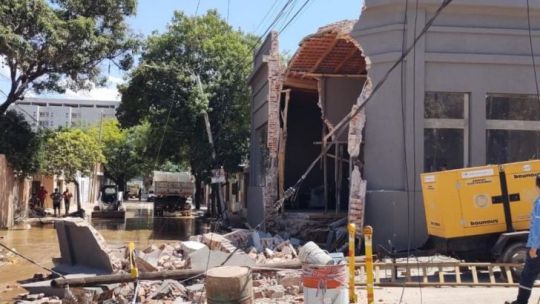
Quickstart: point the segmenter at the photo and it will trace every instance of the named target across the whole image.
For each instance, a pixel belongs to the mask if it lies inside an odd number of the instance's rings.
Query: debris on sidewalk
[[[0,248],[0,267],[7,264],[11,264],[16,263],[17,259],[17,257],[14,253],[7,250],[3,248]]]
[[[265,265],[281,265],[299,263],[299,249],[301,242],[297,239],[288,238],[286,234],[273,234],[256,230],[236,229],[231,232],[222,234],[214,232],[193,236],[187,241],[180,241],[153,245],[135,250],[135,263],[141,273],[186,270],[203,270],[223,265],[258,266]],[[75,275],[82,273],[74,272],[82,266],[86,269],[97,269],[96,275],[130,273],[129,251],[126,246],[114,247],[108,245],[102,235],[83,219],[67,219],[55,222],[62,257],[54,260],[57,266],[71,266],[62,268]],[[147,303],[185,303],[204,301],[206,296],[204,288],[204,276],[197,275],[190,279],[182,281],[168,279],[151,281],[140,281],[137,289],[135,282],[121,283],[111,283],[110,289],[100,290],[93,287],[72,287],[69,294],[64,296],[66,301],[76,303],[90,299],[95,302],[126,303],[136,297],[138,302]],[[253,273],[254,293],[257,303],[295,303],[301,303],[302,295],[301,271],[297,270],[270,269]],[[33,291],[37,294],[20,297],[21,303],[45,303],[58,300],[47,293],[40,295],[41,291]],[[36,276],[34,281],[41,282],[51,278]]]

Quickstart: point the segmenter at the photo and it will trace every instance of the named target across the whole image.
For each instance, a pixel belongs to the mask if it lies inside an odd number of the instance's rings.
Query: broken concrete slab
[[[191,260],[191,268],[195,270],[203,270],[207,269],[207,263],[209,268],[218,267],[231,255],[221,251],[214,250],[210,250],[206,247],[193,253],[189,256]],[[225,265],[232,266],[255,266],[255,261],[245,254],[233,254],[229,260],[227,261]]]
[[[99,271],[110,273],[114,271],[110,255],[104,239],[99,232],[83,219],[77,218],[67,218],[55,222],[55,226],[58,238],[61,255],[60,263],[73,266],[79,266],[93,268]]]
[[[185,242],[181,242],[181,249],[183,253],[188,255],[199,250],[204,248],[207,247],[206,245],[200,242],[196,241],[183,241]]]

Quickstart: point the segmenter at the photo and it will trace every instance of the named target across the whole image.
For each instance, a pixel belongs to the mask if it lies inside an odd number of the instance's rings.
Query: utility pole
[[[222,191],[222,180],[220,174],[223,169],[216,164],[216,154],[215,147],[213,139],[209,117],[207,111],[203,111],[203,115],[205,123],[208,139],[211,147],[212,155],[213,165],[218,167],[216,169],[212,170],[218,178],[216,178],[211,181],[212,185],[213,198],[212,203],[211,213],[213,216],[216,215],[216,206],[217,208],[217,213],[225,218],[226,218],[226,206],[223,200]],[[197,75],[197,81],[198,87],[201,93],[204,97],[207,104],[210,102],[207,99],[203,89],[201,80],[199,75]],[[214,201],[217,199],[217,202]]]

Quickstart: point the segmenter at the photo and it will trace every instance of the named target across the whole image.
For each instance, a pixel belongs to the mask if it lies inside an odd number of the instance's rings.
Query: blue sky
[[[227,18],[232,26],[243,31],[260,35],[265,31],[287,0],[138,0],[137,15],[129,19],[129,24],[134,32],[145,36],[150,34],[154,31],[164,32],[175,10],[180,10],[189,15],[202,14],[210,9],[217,9],[223,18]],[[294,21],[280,34],[280,47],[282,51],[294,52],[298,44],[303,37],[314,32],[321,26],[344,19],[358,19],[364,0],[311,0]],[[109,76],[108,86],[103,88],[97,88],[91,91],[79,92],[67,92],[64,97],[75,98],[100,99],[119,99],[115,86],[123,81],[124,75],[118,71],[112,70]],[[285,14],[273,28],[279,31],[298,9],[303,5],[305,0],[294,0],[289,8],[293,5],[292,13]],[[2,75],[6,71],[0,71],[0,89],[7,91],[8,83]]]

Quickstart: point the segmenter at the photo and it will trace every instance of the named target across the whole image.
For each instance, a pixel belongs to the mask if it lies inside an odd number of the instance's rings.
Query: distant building
[[[114,118],[119,101],[82,100],[74,99],[61,99],[41,98],[27,97],[22,101],[18,101],[10,108],[22,114],[32,126],[35,130],[39,126],[44,128],[55,129],[61,127],[86,127],[100,121],[101,119]]]

